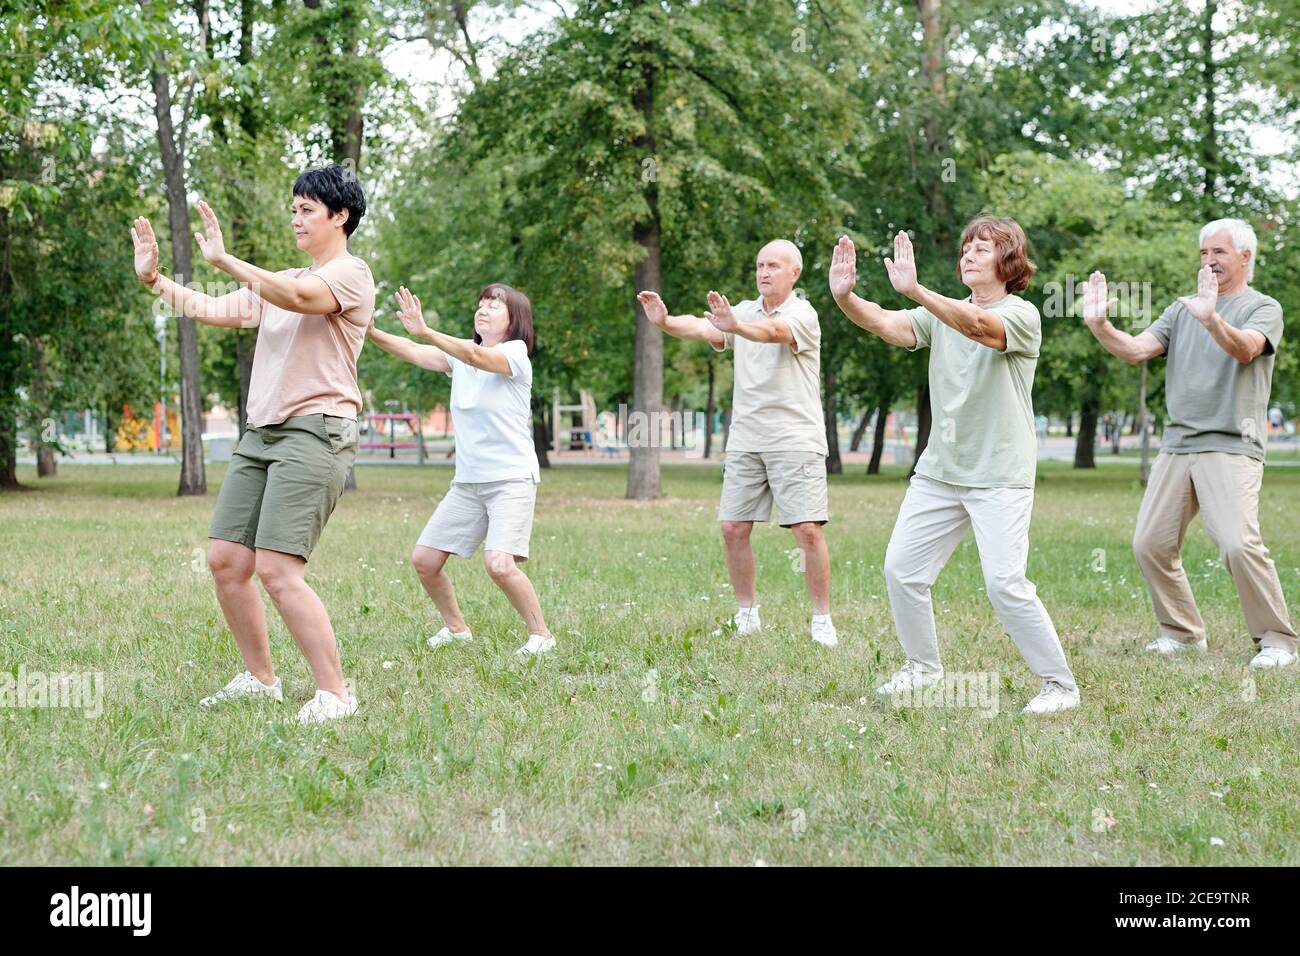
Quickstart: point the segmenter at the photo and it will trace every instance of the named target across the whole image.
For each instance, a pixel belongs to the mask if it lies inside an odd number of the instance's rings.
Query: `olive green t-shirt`
[[[906,310],[917,340],[916,348],[930,347],[928,374],[932,419],[929,441],[915,472],[941,482],[970,487],[1034,487],[1037,455],[1032,404],[1032,388],[1041,339],[1041,319],[1035,305],[1011,293],[1004,298],[983,308],[1002,317],[1008,342],[1003,352],[975,342],[948,326],[923,307]]]
[[[1165,453],[1226,452],[1264,460],[1267,429],[1267,406],[1276,351],[1283,334],[1283,312],[1277,301],[1249,287],[1239,293],[1218,297],[1216,309],[1225,322],[1238,329],[1255,329],[1264,335],[1267,343],[1263,353],[1244,365],[1228,354],[1182,303],[1175,300],[1147,330],[1165,347],[1167,421],[1161,449]]]

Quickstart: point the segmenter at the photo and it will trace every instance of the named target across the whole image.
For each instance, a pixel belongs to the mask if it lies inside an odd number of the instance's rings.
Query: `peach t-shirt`
[[[247,411],[250,428],[279,424],[291,417],[316,413],[357,419],[362,405],[355,366],[374,310],[375,289],[372,274],[364,260],[346,253],[317,268],[283,269],[279,274],[298,278],[312,274],[326,282],[341,307],[332,315],[312,315],[290,312],[267,302],[247,287],[241,291],[248,296],[254,312],[252,324],[260,325],[250,383]]]

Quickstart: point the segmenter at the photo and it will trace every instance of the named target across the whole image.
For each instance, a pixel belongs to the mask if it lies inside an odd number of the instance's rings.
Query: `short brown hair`
[[[515,340],[523,340],[530,356],[534,349],[534,334],[531,304],[527,296],[510,286],[500,283],[491,283],[480,292],[477,302],[489,298],[499,299],[506,304],[509,320],[504,341]],[[473,341],[477,344],[481,344],[481,337],[476,331],[473,336]]]
[[[975,238],[992,240],[997,253],[995,272],[999,280],[1005,282],[1008,292],[1019,292],[1027,288],[1030,279],[1036,270],[1035,264],[1027,257],[1027,238],[1021,226],[1012,219],[987,216],[981,216],[972,220],[965,228],[958,248],[957,276],[961,280],[961,259],[966,245]]]

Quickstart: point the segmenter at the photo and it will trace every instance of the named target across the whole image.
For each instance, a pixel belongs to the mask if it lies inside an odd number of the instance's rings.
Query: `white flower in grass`
[[[384,670],[392,669],[394,662],[390,660],[386,660],[381,663]]]
[[[1209,842],[1211,846],[1225,846],[1226,844],[1224,840],[1216,836],[1212,836]]]

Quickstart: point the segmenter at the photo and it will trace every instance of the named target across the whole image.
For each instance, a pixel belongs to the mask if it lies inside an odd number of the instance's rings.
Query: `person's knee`
[[[821,526],[815,522],[805,522],[790,526],[798,547],[805,551],[817,548],[823,539]]]
[[[496,583],[500,584],[513,576],[516,571],[516,563],[513,556],[505,552],[485,552],[484,562],[487,573]]]
[[[447,553],[434,549],[423,547],[416,547],[413,551],[411,557],[412,564],[418,575],[423,578],[436,577],[442,570],[447,559]]]
[[[730,521],[722,521],[721,526],[721,532],[726,546],[742,546],[749,541],[752,528],[752,522]]]
[[[286,557],[258,554],[256,561],[256,573],[266,591],[274,600],[283,595],[297,585],[302,578],[300,570],[291,563],[292,559]]]
[[[1133,554],[1139,566],[1144,568],[1165,567],[1175,562],[1178,556],[1178,546],[1166,536],[1147,530],[1138,529],[1134,536],[1132,544]]]
[[[1256,556],[1260,549],[1255,543],[1250,541],[1243,536],[1236,536],[1227,541],[1219,543],[1220,559],[1224,566],[1230,570],[1235,566]]]
[[[985,575],[985,592],[994,609],[1009,609],[1032,602],[1036,595],[1034,587],[1022,573],[1003,573],[994,575]]]
[[[209,544],[207,559],[209,569],[215,579],[220,583],[233,583],[251,579],[255,569],[255,555],[253,551],[241,545],[228,541],[213,539]]]

